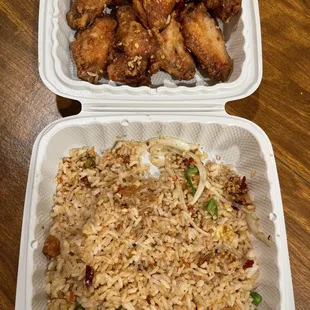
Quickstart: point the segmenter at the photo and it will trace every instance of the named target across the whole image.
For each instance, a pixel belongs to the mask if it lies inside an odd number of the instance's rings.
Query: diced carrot
[[[73,291],[70,291],[70,296],[69,297],[70,301],[75,301],[76,299],[76,297]]]

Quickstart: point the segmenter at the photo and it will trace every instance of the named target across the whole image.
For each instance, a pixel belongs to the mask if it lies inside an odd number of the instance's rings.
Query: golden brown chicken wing
[[[113,49],[114,44],[114,40],[117,24],[115,20],[107,15],[102,17],[97,18],[90,28],[78,32],[76,40],[72,42],[72,54],[77,66],[77,74],[79,78],[95,84],[99,80],[101,79],[107,66],[108,58]]]
[[[232,68],[232,61],[227,53],[221,30],[214,19],[209,15],[206,8],[203,3],[199,3],[196,7],[194,4],[189,4],[182,13],[181,16],[182,31],[185,41],[186,46],[197,58],[203,69],[207,71],[208,76],[212,79],[220,81],[225,81],[228,77]]]
[[[138,22],[134,9],[130,6],[122,6],[117,11],[117,18],[119,25],[117,36],[116,51],[113,56],[113,61],[109,66],[107,71],[110,79],[114,81],[134,86],[146,85],[150,85],[150,75],[148,67],[151,57],[155,53],[153,37],[149,31],[147,30]]]
[[[72,4],[70,9],[67,14],[67,20],[68,24],[72,29],[77,30],[81,30],[86,28],[93,23],[96,18],[97,17],[103,14],[103,11],[107,5],[116,6],[121,4],[124,0],[72,0]]]
[[[242,0],[203,0],[203,1],[206,6],[208,10],[211,10],[211,13],[215,16],[221,19],[223,23],[228,23],[233,16],[239,13],[239,12],[241,8]]]
[[[124,53],[115,53],[113,58],[113,62],[109,65],[107,70],[110,79],[117,82],[132,86],[150,85],[150,75],[148,71],[148,61],[146,57],[138,56],[134,56],[132,57],[128,56]]]
[[[133,5],[143,25],[147,28],[160,30],[166,27],[169,16],[172,12],[176,3],[176,0],[133,0]]]
[[[156,52],[156,62],[152,66],[152,72],[156,72],[159,68],[163,69],[173,76],[179,80],[189,80],[193,78],[195,74],[195,64],[193,59],[189,52],[186,49],[184,45],[184,40],[180,29],[181,25],[177,22],[175,18],[175,14],[172,14],[170,23],[159,35],[157,32],[157,41],[159,46]]]
[[[132,6],[121,6],[117,11],[117,18],[119,25],[117,33],[117,42],[118,48],[123,50],[128,56],[144,56],[148,57],[154,54],[154,50],[155,48],[154,44],[154,40],[150,31],[146,30],[137,20],[136,14]]]

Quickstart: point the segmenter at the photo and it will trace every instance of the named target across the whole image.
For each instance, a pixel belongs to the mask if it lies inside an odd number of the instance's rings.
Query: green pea
[[[215,216],[217,219],[218,215],[217,201],[213,198],[212,197],[204,207],[204,209],[208,211],[211,215],[213,217]]]
[[[78,302],[74,310],[85,310],[84,306],[83,308]]]
[[[254,291],[253,290],[250,294],[250,296],[251,296],[253,300],[252,301],[253,304],[257,306],[258,305],[260,304],[262,300],[262,296],[258,293]]]

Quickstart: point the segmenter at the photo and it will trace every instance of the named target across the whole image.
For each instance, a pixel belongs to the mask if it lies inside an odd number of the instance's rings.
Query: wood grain
[[[310,5],[308,0],[290,1],[286,0],[278,1],[265,0],[260,2],[264,65],[264,77],[258,90],[248,98],[228,103],[226,107],[229,113],[251,120],[263,128],[271,140],[276,155],[283,200],[295,295],[296,309],[309,309],[310,301],[310,190],[310,146],[309,108],[310,104],[310,54],[310,25],[309,21]],[[79,105],[71,100],[57,97],[43,85],[38,75],[37,56],[37,39],[38,1],[22,0],[1,0],[0,5],[0,155],[2,165],[0,171],[0,195],[1,199],[0,216],[0,310],[14,309],[22,216],[28,170],[32,146],[38,133],[53,120],[79,112]]]

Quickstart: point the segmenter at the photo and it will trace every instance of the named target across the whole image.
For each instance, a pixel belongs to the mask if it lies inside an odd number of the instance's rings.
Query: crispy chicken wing
[[[93,23],[96,18],[97,17],[103,14],[103,11],[107,5],[116,6],[121,4],[124,0],[72,0],[72,4],[70,9],[67,14],[67,20],[68,24],[72,29],[77,30],[81,30],[86,28]]]
[[[201,2],[196,6],[193,4],[189,4],[182,13],[181,16],[182,32],[185,40],[185,44],[190,51],[196,56],[203,69],[207,71],[208,76],[212,79],[220,81],[225,81],[228,77],[232,68],[232,61],[227,52],[221,31],[215,20],[209,15],[205,6]]]
[[[195,74],[195,64],[193,59],[189,52],[186,49],[184,45],[184,40],[180,29],[181,25],[177,22],[175,18],[175,14],[172,14],[170,24],[159,34],[157,34],[157,41],[159,47],[156,52],[156,62],[152,66],[152,72],[156,72],[159,68],[163,69],[173,76],[179,80],[189,80],[193,78]]]
[[[203,0],[203,1],[206,6],[208,10],[211,10],[211,13],[215,16],[221,19],[223,23],[228,23],[233,16],[239,13],[239,12],[241,8],[242,0]]]
[[[142,23],[146,28],[153,29],[161,30],[167,25],[167,21],[169,16],[172,12],[176,3],[176,0],[133,0],[133,5]]]
[[[132,6],[121,6],[117,11],[117,18],[119,25],[117,33],[117,43],[118,47],[124,51],[128,56],[139,56],[139,55],[148,57],[154,53],[154,40],[152,36],[150,31],[146,30],[137,20],[136,14]]]
[[[106,69],[109,55],[112,52],[117,23],[112,17],[107,15],[102,17],[97,18],[91,27],[77,33],[76,40],[72,42],[72,54],[77,66],[77,74],[80,79],[85,80],[91,83],[95,83],[102,78],[103,74]]]
[[[113,62],[109,65],[107,70],[110,80],[133,86],[137,86],[148,85],[150,84],[150,75],[148,71],[148,61],[146,57],[138,56],[132,56],[134,57],[129,56],[124,53],[115,53],[113,58]]]
[[[146,85],[150,85],[150,75],[148,67],[150,59],[155,52],[153,38],[150,33],[137,21],[136,14],[132,6],[122,6],[117,11],[117,18],[119,25],[117,36],[116,51],[113,56],[113,61],[108,68],[108,75],[111,80],[134,86]]]

